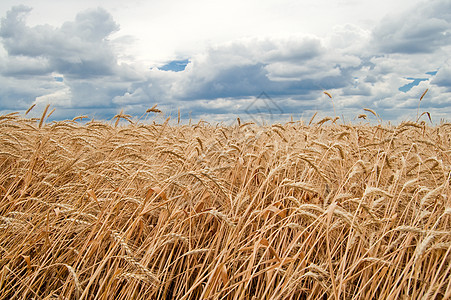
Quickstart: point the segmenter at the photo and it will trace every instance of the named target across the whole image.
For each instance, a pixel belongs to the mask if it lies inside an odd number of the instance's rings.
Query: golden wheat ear
[[[35,104],[34,104],[30,106],[25,113],[25,115],[29,115],[27,114],[37,105]]]

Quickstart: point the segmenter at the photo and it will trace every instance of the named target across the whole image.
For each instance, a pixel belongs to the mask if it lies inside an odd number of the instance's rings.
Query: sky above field
[[[0,113],[24,111],[33,104],[38,104],[32,112],[38,116],[47,103],[56,109],[53,115],[54,119],[71,119],[82,114],[101,119],[109,119],[121,110],[138,117],[155,104],[167,115],[176,116],[179,108],[183,118],[203,119],[212,122],[227,122],[238,117],[244,120],[270,120],[308,119],[316,112],[321,116],[344,116],[346,120],[352,120],[366,108],[376,111],[384,121],[416,120],[418,113],[428,111],[435,122],[451,119],[451,0],[378,0],[306,0],[302,1],[288,0],[232,0],[224,1],[208,0],[129,1],[109,0],[25,1],[1,0],[0,8]],[[429,88],[420,104],[419,98]]]

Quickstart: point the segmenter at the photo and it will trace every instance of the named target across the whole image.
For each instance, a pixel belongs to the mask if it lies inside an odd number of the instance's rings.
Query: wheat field
[[[224,126],[202,122],[192,125],[170,125],[169,119],[162,123],[119,122],[120,114],[115,122],[45,121],[46,110],[40,119],[34,119],[14,114],[0,115],[0,299],[451,299],[451,124],[428,125],[424,122],[404,122],[398,125],[340,124],[329,118],[306,125],[302,121],[264,126],[247,123]]]

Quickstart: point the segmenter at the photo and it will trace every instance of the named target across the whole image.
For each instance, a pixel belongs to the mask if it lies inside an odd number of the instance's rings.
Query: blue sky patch
[[[430,80],[427,78],[409,78],[411,77],[405,79],[410,80],[412,80],[413,81],[399,88],[398,90],[403,92],[407,92],[413,88],[414,86],[418,86],[420,82]]]
[[[407,92],[413,88],[413,87],[418,86],[420,82],[429,80],[429,78],[418,78],[409,77],[405,78],[408,80],[412,80],[413,81],[399,88],[398,90],[403,92]],[[438,71],[432,71],[430,72],[429,72],[424,73],[428,75],[435,76],[436,75]]]
[[[189,61],[190,60],[186,59],[184,60],[176,60],[172,61],[161,67],[158,69],[165,71],[172,71],[177,72],[184,71]]]

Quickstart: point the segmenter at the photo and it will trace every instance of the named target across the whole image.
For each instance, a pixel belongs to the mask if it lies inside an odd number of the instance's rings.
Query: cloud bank
[[[322,91],[332,93],[336,112],[350,119],[361,113],[363,108],[375,109],[385,120],[415,119],[420,95],[429,87],[429,91],[421,103],[421,110],[430,112],[436,121],[451,116],[451,58],[451,1],[436,0],[426,2],[401,14],[388,16],[370,31],[351,24],[336,27],[326,36],[315,36],[302,33],[283,37],[273,36],[241,39],[211,46],[194,55],[177,59],[162,66],[146,66],[139,63],[120,63],[120,49],[126,46],[121,39],[112,40],[111,35],[121,29],[112,15],[102,7],[79,12],[74,20],[66,22],[59,27],[47,25],[28,26],[26,17],[33,10],[25,6],[13,6],[0,21],[0,111],[23,111],[35,103],[42,105],[49,103],[56,108],[55,117],[61,119],[72,118],[81,114],[89,114],[98,118],[110,118],[123,107],[128,114],[141,115],[149,107],[157,103],[166,113],[173,113],[180,109],[186,116],[190,111],[192,118],[202,118],[211,121],[225,121],[238,117],[247,118],[245,111],[263,91],[281,108],[280,119],[287,121],[291,116],[307,118],[317,111],[324,115],[334,115],[332,102]]]

